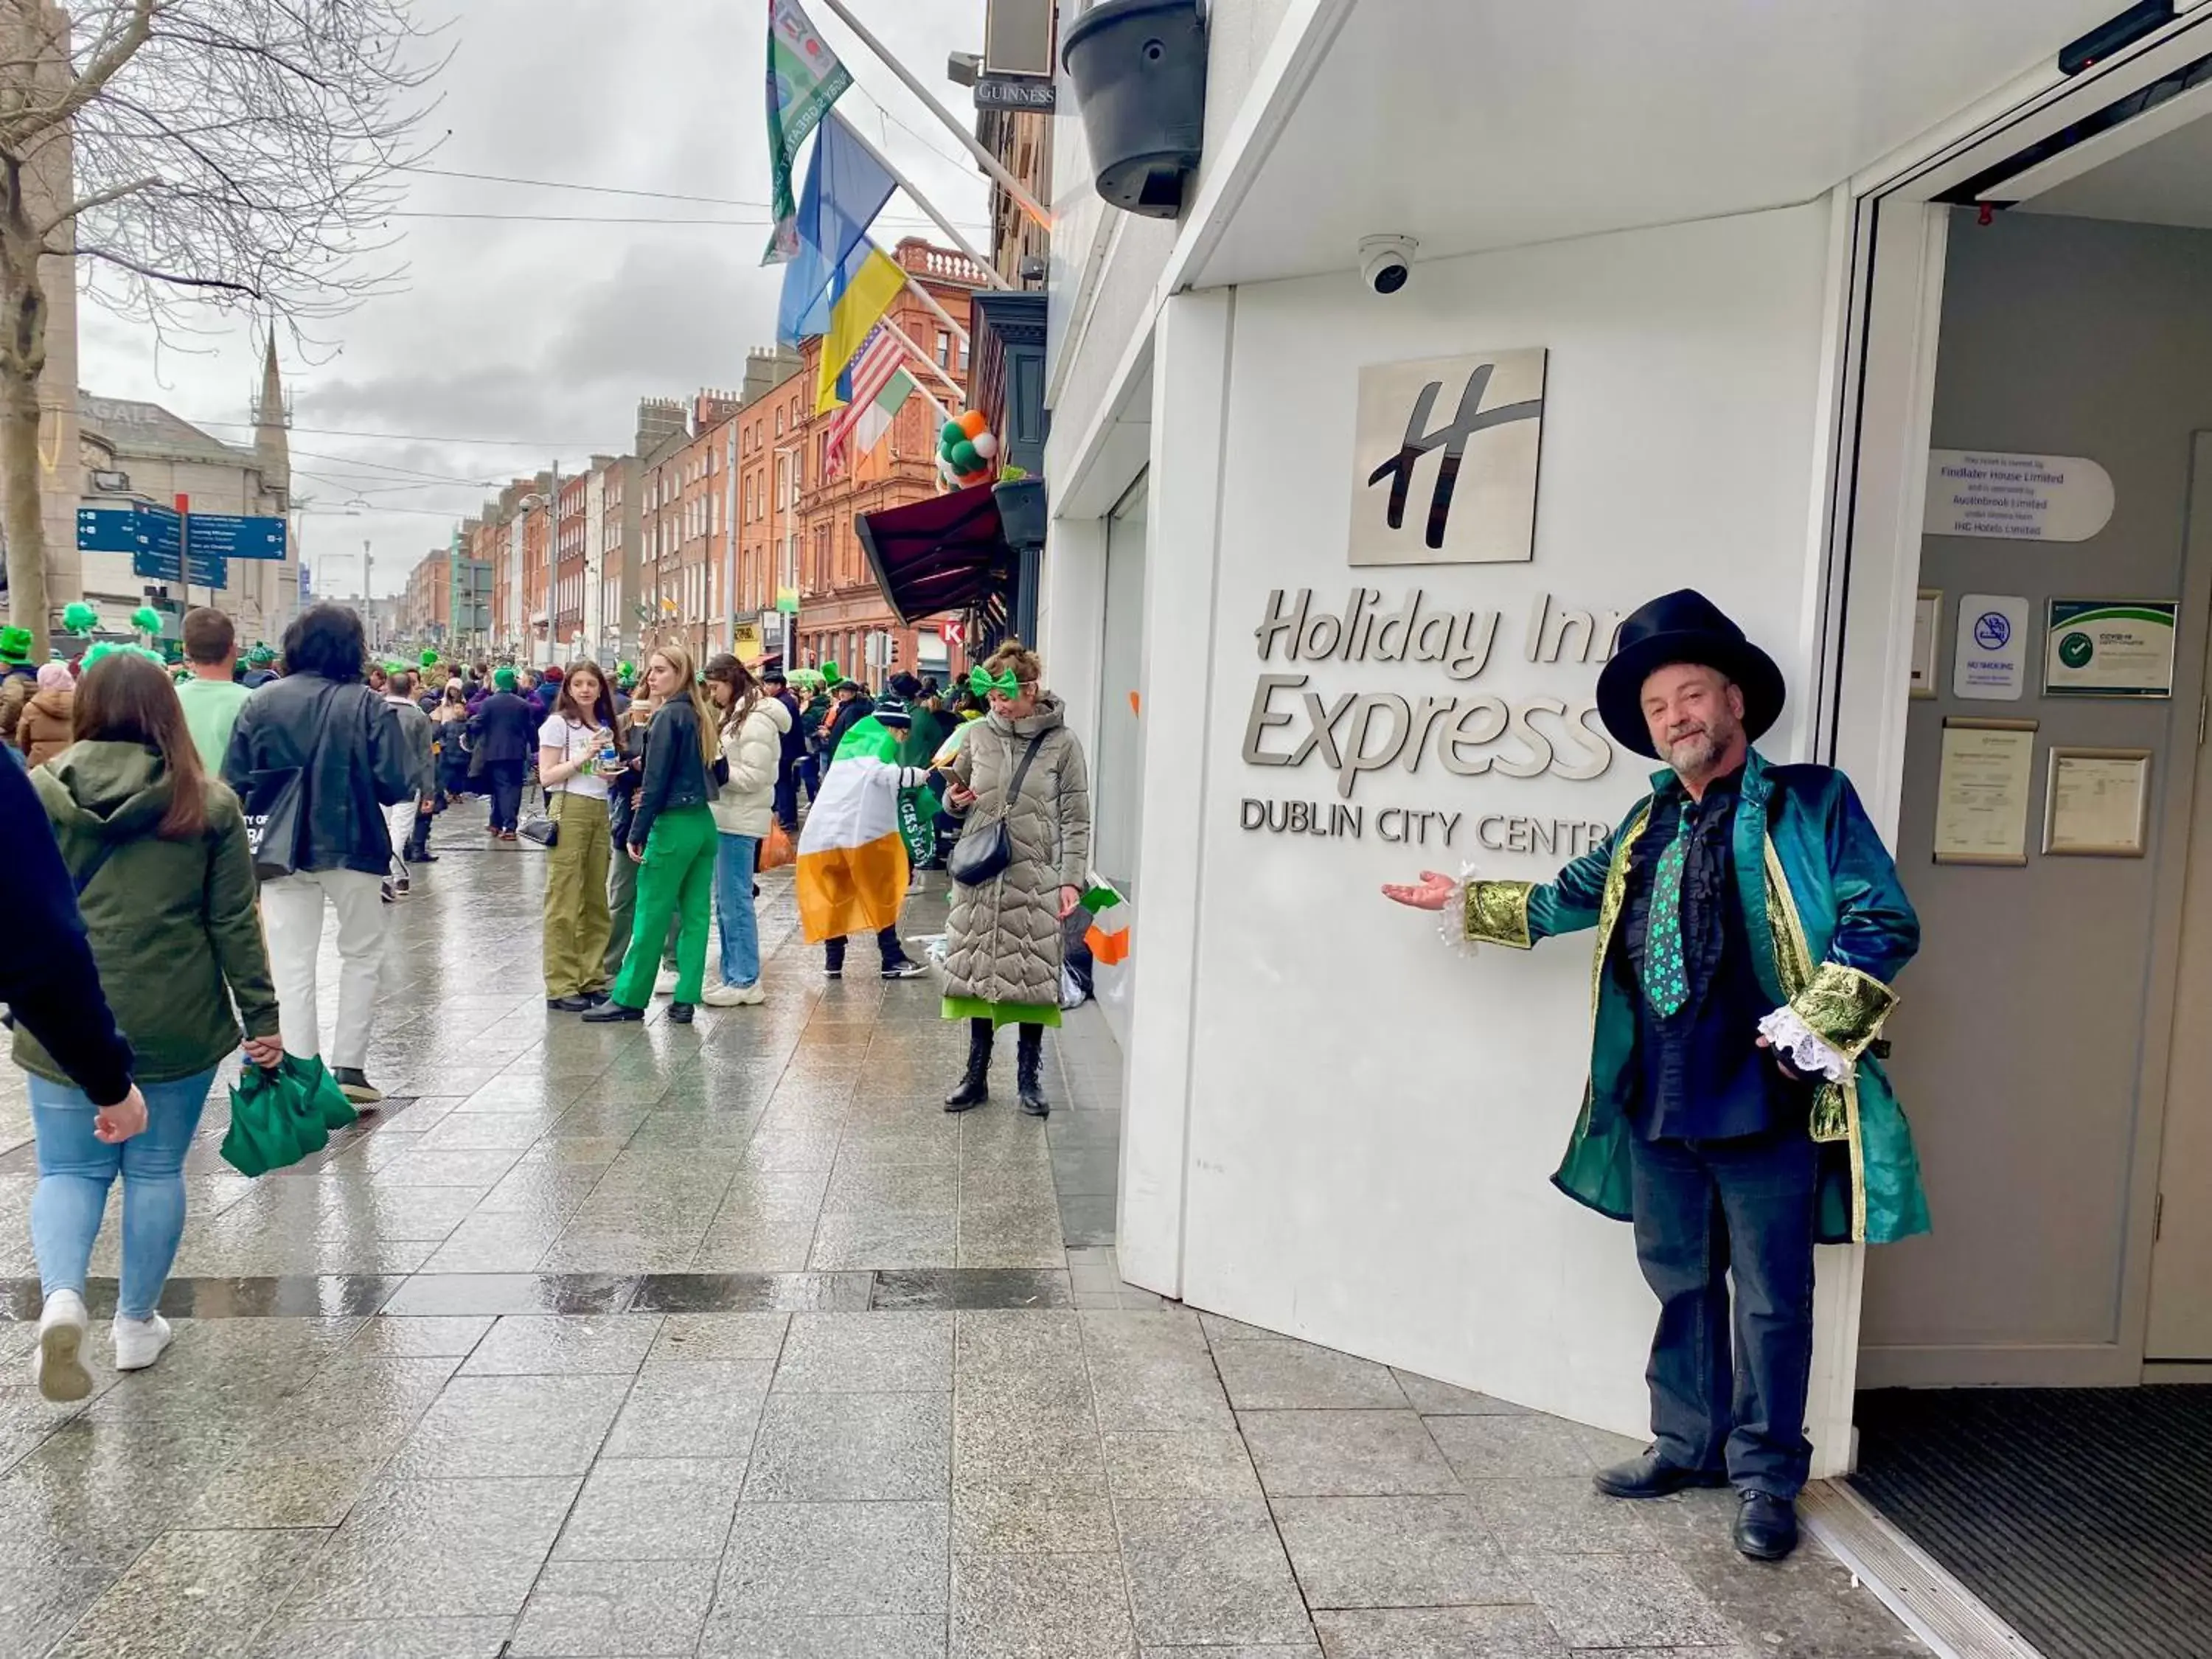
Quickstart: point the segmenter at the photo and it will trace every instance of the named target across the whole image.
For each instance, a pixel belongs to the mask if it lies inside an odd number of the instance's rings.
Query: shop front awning
[[[1003,592],[1016,558],[1006,540],[992,484],[985,483],[857,518],[858,532],[880,590],[905,627],[932,615],[964,612]]]

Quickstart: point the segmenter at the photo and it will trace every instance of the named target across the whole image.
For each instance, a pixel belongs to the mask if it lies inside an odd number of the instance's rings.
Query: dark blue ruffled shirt
[[[1808,1102],[1805,1088],[1785,1079],[1758,1042],[1758,1024],[1772,1005],[1758,982],[1737,893],[1732,835],[1743,774],[1739,771],[1708,784],[1701,800],[1692,801],[1679,782],[1661,791],[1630,857],[1622,918],[1609,966],[1630,996],[1638,1014],[1632,1115],[1642,1135],[1652,1139],[1715,1140],[1762,1134],[1804,1116]],[[1683,870],[1680,919],[1688,999],[1673,1016],[1660,1016],[1641,988],[1656,866],[1681,827],[1690,837]]]

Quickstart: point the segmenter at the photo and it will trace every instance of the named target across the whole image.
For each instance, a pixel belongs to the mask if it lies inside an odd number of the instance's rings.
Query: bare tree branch
[[[115,185],[80,198],[64,210],[47,217],[35,227],[35,233],[43,242],[62,224],[75,220],[93,210],[120,200],[125,197],[158,185],[161,182],[158,177],[149,177]],[[49,247],[46,252],[62,254],[67,251]]]
[[[430,88],[444,62],[440,40],[415,21],[411,0],[0,0],[0,486],[14,605],[43,611],[43,534],[39,518],[35,421],[45,363],[48,288],[66,260],[86,301],[150,328],[155,350],[173,346],[226,312],[246,309],[288,325],[299,343],[305,325],[340,315],[402,281],[390,216],[404,200],[398,170],[428,155],[416,137],[436,103]]]

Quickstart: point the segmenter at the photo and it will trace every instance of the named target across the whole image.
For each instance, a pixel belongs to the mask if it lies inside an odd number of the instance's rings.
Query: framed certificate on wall
[[[1951,717],[1944,721],[1933,854],[1936,863],[2021,866],[2027,862],[2027,835],[2031,780],[2038,725],[2034,720],[1986,720]]]
[[[2042,852],[2052,855],[2142,857],[2146,850],[2152,751],[2147,749],[2094,749],[2052,746],[2048,760]]]

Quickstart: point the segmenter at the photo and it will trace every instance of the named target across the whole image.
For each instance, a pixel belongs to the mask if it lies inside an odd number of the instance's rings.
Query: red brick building
[[[584,648],[580,641],[584,620],[586,557],[586,474],[562,479],[558,489],[550,605],[553,661],[566,663]]]

